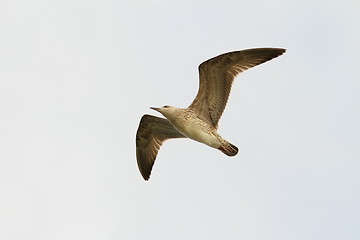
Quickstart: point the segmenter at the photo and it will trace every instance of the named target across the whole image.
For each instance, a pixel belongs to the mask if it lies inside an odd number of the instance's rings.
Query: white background
[[[360,156],[359,152],[360,132],[359,126],[360,114],[360,27],[359,2],[354,0],[254,1],[161,1],[37,0],[31,1],[5,0],[0,3],[0,240],[19,239],[226,239],[279,240],[360,239]],[[198,85],[198,64],[221,53],[254,47],[279,47],[288,49],[286,54],[240,75],[236,80],[225,112],[220,122],[220,131],[223,137],[242,149],[237,156],[230,158],[219,151],[188,139],[167,141],[161,148],[149,182],[143,180],[137,168],[135,153],[135,135],[141,116],[146,113],[160,116],[148,107],[167,105],[187,107],[195,96]]]

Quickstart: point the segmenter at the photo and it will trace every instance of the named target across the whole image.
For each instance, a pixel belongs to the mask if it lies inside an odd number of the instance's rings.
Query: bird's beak
[[[154,107],[150,107],[150,109],[157,111],[159,111],[159,108]]]

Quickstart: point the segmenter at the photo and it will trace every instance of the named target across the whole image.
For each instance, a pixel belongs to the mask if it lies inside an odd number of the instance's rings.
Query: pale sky
[[[359,0],[252,1],[134,0],[128,1],[70,0],[40,1],[2,0],[0,7],[0,239],[74,240],[121,239],[176,239],[317,240],[360,239],[360,127],[360,65],[360,29]],[[232,159],[219,151],[188,139],[170,140],[161,148],[149,182],[143,180],[137,167],[135,153],[135,135],[141,116],[147,114],[159,115],[148,107],[167,105],[187,107],[196,95],[198,84],[198,64],[221,53],[255,47],[278,47],[288,49],[284,55],[241,74],[236,78],[228,104],[220,123],[220,134],[241,149]]]

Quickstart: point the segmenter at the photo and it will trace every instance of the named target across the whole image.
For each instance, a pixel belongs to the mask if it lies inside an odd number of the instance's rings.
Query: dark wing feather
[[[226,53],[210,59],[199,65],[199,89],[197,95],[189,107],[193,109],[198,116],[216,128],[226,105],[234,78],[240,73],[250,68],[282,55],[287,50],[276,48],[260,48],[256,49],[251,49]]]
[[[144,179],[148,180],[158,152],[163,142],[168,139],[173,138],[184,138],[184,136],[174,128],[172,124],[166,119],[153,116],[149,115],[144,115],[141,119],[137,132],[136,137],[136,151],[137,163],[140,171]]]

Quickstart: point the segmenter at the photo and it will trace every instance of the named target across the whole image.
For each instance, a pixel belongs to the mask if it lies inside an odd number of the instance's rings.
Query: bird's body
[[[231,145],[218,134],[216,128],[208,123],[197,116],[192,108],[177,108],[170,106],[165,106],[161,108],[151,108],[163,114],[167,119],[174,127],[179,132],[186,137],[205,144],[213,148],[220,149],[228,149],[225,147]],[[231,152],[225,152],[226,155],[232,156],[236,155],[238,151],[237,147]]]
[[[232,83],[237,74],[245,70],[272,59],[284,53],[286,49],[272,48],[260,48],[232,52],[223,54],[202,63],[199,67],[200,82],[198,94],[188,108],[178,108],[170,106],[164,106],[160,108],[151,108],[162,114],[166,119],[156,117],[149,115],[144,115],[140,122],[136,137],[136,148],[137,162],[141,173],[145,180],[149,179],[156,156],[160,147],[165,140],[172,138],[189,138],[217,149],[229,156],[235,156],[238,152],[238,148],[221,137],[217,132],[218,122],[225,108],[231,88]]]

